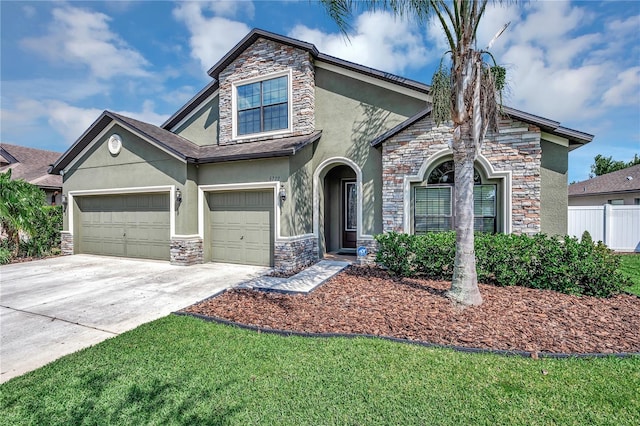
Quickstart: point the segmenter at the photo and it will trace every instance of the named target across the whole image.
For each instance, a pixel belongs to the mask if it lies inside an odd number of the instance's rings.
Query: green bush
[[[0,264],[6,264],[10,262],[11,258],[11,251],[8,249],[4,247],[0,247]]]
[[[618,270],[620,261],[602,242],[594,243],[587,232],[580,241],[572,237],[552,238],[542,234],[532,236],[508,234],[479,234],[475,236],[476,263],[479,282],[501,286],[521,286],[539,289],[548,289],[570,294],[606,297],[619,293],[628,281]],[[452,280],[455,251],[455,232],[415,235],[389,233],[377,235],[378,249],[376,260],[394,273],[403,276],[421,276],[433,279]]]
[[[61,206],[44,206],[36,212],[36,216],[35,231],[33,236],[20,243],[20,252],[25,255],[38,257],[56,253],[60,245],[60,232],[62,228],[63,215]]]

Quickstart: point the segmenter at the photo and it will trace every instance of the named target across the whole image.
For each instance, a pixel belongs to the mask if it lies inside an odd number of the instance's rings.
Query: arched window
[[[455,194],[454,186],[455,176],[453,160],[442,163],[432,170],[426,181],[427,186],[416,186],[414,194],[414,232],[419,235],[428,232],[439,232],[454,229],[456,219],[454,214]],[[474,227],[475,231],[495,233],[497,229],[497,188],[496,184],[483,183],[481,174],[474,168]]]

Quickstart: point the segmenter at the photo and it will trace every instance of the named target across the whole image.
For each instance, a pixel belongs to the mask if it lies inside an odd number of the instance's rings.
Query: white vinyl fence
[[[588,231],[594,241],[602,241],[610,248],[617,251],[634,252],[640,252],[640,206],[632,205],[612,205],[607,204],[598,206],[568,206],[568,234],[580,238],[584,231]]]

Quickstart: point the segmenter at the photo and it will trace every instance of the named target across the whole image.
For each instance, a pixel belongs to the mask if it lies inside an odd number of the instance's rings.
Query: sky
[[[429,84],[433,73],[447,49],[441,28],[435,20],[424,23],[397,19],[385,11],[361,12],[352,18],[348,41],[319,4],[312,1],[213,1],[203,2],[137,1],[0,1],[0,142],[65,152],[105,109],[158,125],[162,123],[211,80],[206,72],[254,27],[313,43],[323,53]],[[594,156],[600,154],[627,162],[640,152],[640,1],[594,1],[535,0],[490,6],[478,30],[478,47],[483,48],[508,21],[510,25],[490,49],[497,62],[508,68],[505,105],[560,122],[563,126],[596,135],[594,141],[569,154],[569,182],[587,179]]]

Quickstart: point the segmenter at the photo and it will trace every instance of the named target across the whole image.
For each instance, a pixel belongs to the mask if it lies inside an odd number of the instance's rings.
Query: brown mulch
[[[444,296],[450,282],[415,279],[400,279],[376,268],[350,267],[307,295],[294,295],[238,289],[228,291],[219,296],[189,307],[185,311],[262,328],[313,333],[370,334],[438,344],[498,350],[559,353],[619,353],[640,352],[640,298],[630,295],[620,295],[607,299],[582,296],[571,296],[547,290],[538,290],[519,287],[498,287],[480,284],[480,289],[484,302],[480,307],[460,308]]]

